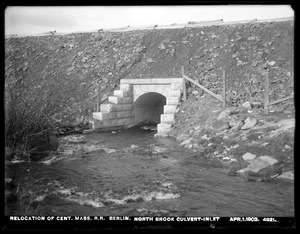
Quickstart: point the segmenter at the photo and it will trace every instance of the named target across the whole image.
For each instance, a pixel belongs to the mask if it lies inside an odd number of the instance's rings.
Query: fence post
[[[186,90],[186,81],[184,77],[184,67],[182,66],[181,68],[183,80],[183,88],[182,86],[183,90],[183,99],[185,103],[187,101]]]
[[[223,108],[226,108],[226,80],[225,71],[223,68]]]
[[[266,72],[265,81],[265,86],[264,101],[264,112],[265,114],[269,114],[269,92],[270,94],[269,87],[269,71],[267,68]]]
[[[101,111],[100,110],[100,84],[98,84],[97,87],[97,112]]]

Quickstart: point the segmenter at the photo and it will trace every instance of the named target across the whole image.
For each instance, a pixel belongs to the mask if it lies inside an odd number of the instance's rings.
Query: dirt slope
[[[13,38],[5,39],[5,79],[6,87],[14,87],[16,94],[21,90],[26,90],[27,96],[43,98],[57,104],[57,113],[52,116],[56,120],[73,122],[79,116],[85,116],[90,117],[95,105],[89,98],[96,93],[96,84],[100,82],[103,102],[112,89],[118,86],[118,80],[123,78],[172,77],[181,77],[181,66],[184,66],[186,75],[197,80],[206,87],[215,92],[221,94],[222,82],[222,70],[226,69],[228,88],[228,104],[242,103],[246,100],[257,101],[262,101],[263,81],[266,65],[270,70],[271,92],[271,101],[289,95],[293,92],[294,62],[294,21],[279,22],[216,26],[211,26],[199,28],[167,29],[126,32],[104,32],[77,34],[37,37]]]

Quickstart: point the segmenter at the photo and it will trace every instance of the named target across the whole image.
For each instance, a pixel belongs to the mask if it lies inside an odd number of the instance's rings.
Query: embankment
[[[222,86],[222,71],[226,70],[228,105],[242,103],[247,100],[254,101],[262,101],[263,95],[263,80],[266,66],[270,68],[271,101],[289,95],[293,92],[294,64],[294,21],[288,21],[277,22],[207,26],[199,28],[160,29],[123,32],[109,32],[101,31],[93,33],[84,33],[64,35],[54,35],[35,37],[11,38],[5,39],[5,86],[13,89],[17,96],[21,89],[26,91],[23,98],[32,98],[37,97],[56,104],[56,111],[52,114],[52,118],[60,122],[74,122],[76,118],[91,117],[95,104],[91,97],[96,94],[96,84],[100,84],[102,101],[105,101],[110,92],[119,85],[118,80],[124,78],[138,78],[181,77],[181,66],[185,67],[185,75],[197,80],[203,85],[212,91],[221,94]],[[188,91],[193,91],[193,85]]]

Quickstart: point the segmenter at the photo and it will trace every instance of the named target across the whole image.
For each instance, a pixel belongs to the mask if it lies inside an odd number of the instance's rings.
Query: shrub
[[[6,155],[7,159],[14,157],[22,158],[27,157],[29,160],[31,153],[34,149],[34,142],[40,138],[42,140],[44,139],[45,133],[47,133],[53,129],[53,125],[49,117],[50,110],[53,106],[53,103],[49,102],[41,102],[37,96],[27,93],[22,90],[17,88],[13,89],[6,87],[5,94],[5,145],[11,153],[10,155]]]

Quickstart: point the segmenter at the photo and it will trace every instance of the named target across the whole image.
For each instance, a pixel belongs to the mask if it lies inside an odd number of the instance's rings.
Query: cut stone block
[[[133,111],[131,110],[129,111],[119,111],[115,112],[116,114],[116,116],[114,117],[119,118],[124,118],[133,117]]]
[[[169,95],[167,96],[172,97],[180,97],[181,95],[181,90],[179,89],[177,90],[171,90],[169,91]]]
[[[107,113],[115,111],[115,105],[113,104],[101,104],[100,107],[100,111],[103,112]]]
[[[103,120],[112,119],[116,117],[116,112],[107,113],[103,112],[105,113],[99,112],[94,112],[93,114],[93,118],[101,121]]]
[[[93,130],[97,129],[101,127],[102,127],[102,121],[97,120],[93,120],[92,122],[91,120],[92,128]]]
[[[154,133],[154,138],[161,137],[168,137],[168,134],[160,133],[156,133],[155,135]]]
[[[175,118],[175,115],[173,114],[161,114],[161,122],[164,123],[173,123]]]
[[[134,121],[133,118],[124,118],[122,119],[112,119],[100,121],[98,120],[94,120],[92,126],[95,131],[95,129],[104,128],[108,128],[118,126],[123,126],[132,125]]]
[[[130,84],[120,84],[120,90],[128,91],[132,91],[132,85]]]
[[[132,92],[130,91],[118,90],[114,90],[114,96],[119,97],[132,97]]]
[[[177,108],[177,105],[164,105],[164,114],[175,113]]]
[[[133,102],[133,98],[131,97],[123,97],[109,96],[108,99],[109,102],[116,104],[120,104],[131,103]]]
[[[166,133],[170,131],[172,127],[172,124],[162,123],[161,123],[157,125],[157,132],[160,133]]]
[[[124,118],[122,119],[116,119],[112,120],[112,126],[118,126],[129,125],[133,124],[134,120],[133,118]]]
[[[166,104],[169,105],[178,105],[180,101],[180,97],[167,97],[166,100]]]

